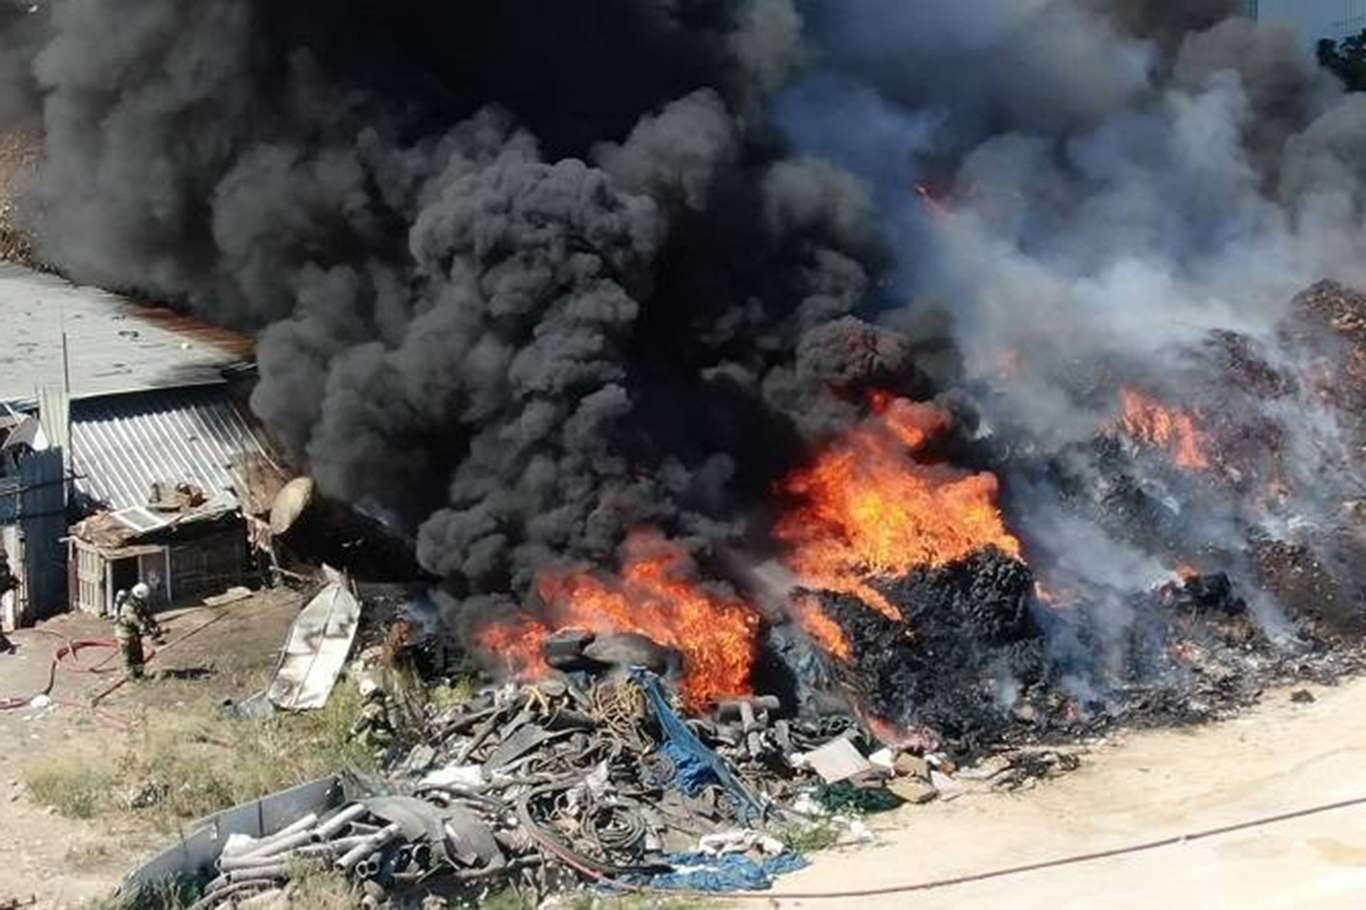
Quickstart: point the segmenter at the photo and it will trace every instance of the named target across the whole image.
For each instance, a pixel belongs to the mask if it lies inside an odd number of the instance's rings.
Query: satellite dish
[[[294,479],[281,488],[274,500],[270,514],[270,523],[271,533],[275,536],[281,536],[288,532],[308,508],[314,497],[315,484],[311,478],[306,476]]]

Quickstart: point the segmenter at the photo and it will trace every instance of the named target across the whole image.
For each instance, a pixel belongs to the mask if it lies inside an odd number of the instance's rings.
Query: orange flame
[[[852,648],[848,639],[836,621],[826,614],[814,595],[804,594],[793,598],[791,604],[792,615],[807,634],[823,649],[830,654],[842,660],[848,660],[852,655]]]
[[[808,585],[854,595],[893,620],[900,617],[897,609],[868,583],[875,578],[896,578],[919,566],[943,566],[992,545],[1018,558],[1020,542],[1007,531],[996,504],[998,485],[994,475],[916,461],[914,456],[950,425],[949,415],[935,406],[876,396],[873,416],[862,422],[807,467],[794,472],[782,483],[783,490],[803,500],[801,505],[780,518],[774,534],[789,545],[788,564]]]
[[[473,637],[476,644],[483,652],[500,660],[511,674],[525,679],[540,679],[551,671],[542,654],[542,644],[552,630],[543,623],[527,616],[510,621],[488,623],[476,632]]]
[[[1119,420],[1119,428],[1132,439],[1155,448],[1165,449],[1178,467],[1189,470],[1206,470],[1211,464],[1207,453],[1209,438],[1196,424],[1190,413],[1165,407],[1157,400],[1134,388],[1126,387],[1120,390],[1122,413]]]
[[[697,710],[719,698],[748,694],[758,648],[759,615],[740,599],[706,590],[693,580],[694,568],[686,551],[656,531],[632,531],[624,545],[621,575],[613,579],[589,570],[545,572],[538,579],[539,594],[547,607],[548,622],[531,619],[490,625],[474,637],[479,646],[503,657],[518,676],[533,677],[549,672],[541,653],[545,638],[556,629],[581,628],[600,634],[635,633],[679,652],[683,657],[681,693],[688,708]]]

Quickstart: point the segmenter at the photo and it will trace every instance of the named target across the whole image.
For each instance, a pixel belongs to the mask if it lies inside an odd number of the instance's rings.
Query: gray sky
[[[1366,0],[1258,0],[1259,20],[1270,23],[1290,25],[1300,31],[1307,44],[1312,47],[1319,39],[1327,37],[1341,37],[1359,32],[1366,27]]]

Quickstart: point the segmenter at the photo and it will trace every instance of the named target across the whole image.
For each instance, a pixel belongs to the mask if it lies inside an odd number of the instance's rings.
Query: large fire
[[[622,552],[622,567],[618,577],[608,577],[590,570],[547,572],[538,579],[538,589],[547,611],[545,620],[527,618],[488,625],[474,637],[482,649],[501,656],[518,675],[534,677],[549,671],[541,654],[545,638],[557,629],[580,628],[600,634],[635,633],[678,651],[682,657],[681,694],[686,705],[697,710],[719,698],[749,694],[758,647],[759,615],[742,600],[701,587],[695,580],[692,563],[685,550],[656,531],[639,530],[629,535]]]
[[[950,417],[940,409],[878,393],[871,398],[872,414],[805,467],[788,476],[781,488],[798,503],[779,520],[775,535],[788,545],[787,563],[808,587],[852,594],[891,618],[900,618],[896,607],[871,585],[879,578],[897,578],[918,567],[946,565],[992,545],[1018,558],[1021,544],[1006,529],[996,503],[997,481],[992,474],[976,474],[925,459],[925,447],[950,426]],[[682,655],[681,695],[689,708],[700,709],[719,698],[749,694],[758,651],[760,616],[746,601],[699,583],[688,552],[656,531],[638,530],[623,545],[620,573],[613,577],[592,569],[548,571],[537,580],[543,613],[489,623],[474,638],[484,652],[497,655],[515,675],[534,678],[550,672],[542,652],[546,638],[558,630],[576,628],[600,634],[636,633]],[[800,595],[791,601],[792,616],[824,651],[842,660],[853,654],[851,641],[813,595]]]
[[[1007,529],[997,506],[998,485],[995,476],[919,460],[927,444],[950,426],[950,416],[939,408],[879,394],[873,398],[874,413],[807,466],[796,471],[783,482],[783,490],[801,503],[781,518],[774,533],[789,546],[788,563],[808,586],[851,594],[893,619],[899,618],[899,610],[869,584],[875,579],[900,577],[919,566],[941,566],[991,546],[1018,557],[1021,544]]]
[[[1193,415],[1185,411],[1169,408],[1145,393],[1130,387],[1120,389],[1121,407],[1119,427],[1127,435],[1136,441],[1168,452],[1174,464],[1186,470],[1204,470],[1210,467],[1208,453],[1209,437],[1197,426]]]

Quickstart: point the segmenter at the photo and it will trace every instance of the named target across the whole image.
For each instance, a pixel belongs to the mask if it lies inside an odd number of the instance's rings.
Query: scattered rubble
[[[976,773],[960,772],[946,756],[916,756],[881,747],[848,715],[783,718],[765,697],[729,700],[703,716],[685,718],[657,675],[639,668],[485,689],[456,707],[435,710],[386,750],[384,777],[353,775],[346,781],[347,801],[329,813],[307,814],[265,839],[229,838],[215,864],[196,880],[194,910],[230,906],[251,897],[276,893],[298,872],[300,860],[324,863],[349,877],[366,907],[439,895],[473,902],[490,889],[512,886],[543,896],[575,884],[713,892],[767,888],[774,876],[804,864],[791,834],[809,829],[832,830],[831,843],[863,843],[875,836],[861,817],[901,805],[1017,786],[1031,776],[1048,776],[1076,766],[1076,756],[1048,750],[1006,755]]]

